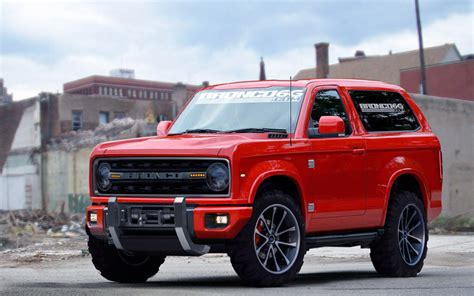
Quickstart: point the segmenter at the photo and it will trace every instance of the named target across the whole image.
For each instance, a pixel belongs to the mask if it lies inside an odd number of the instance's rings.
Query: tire
[[[121,251],[117,250],[114,246],[110,245],[103,241],[95,238],[89,234],[88,246],[92,259],[93,264],[103,277],[111,281],[122,283],[141,283],[145,282],[159,271],[159,267],[165,262],[165,256],[159,257],[143,255],[137,255],[127,254]]]
[[[427,252],[428,232],[426,214],[423,203],[414,193],[407,191],[403,191],[394,193],[389,202],[383,236],[371,246],[371,250],[370,257],[375,268],[378,273],[385,276],[396,277],[415,277],[422,269]]]
[[[300,209],[290,195],[278,190],[267,190],[257,197],[254,207],[252,218],[236,238],[227,244],[228,251],[233,268],[241,279],[248,284],[254,286],[280,286],[296,278],[303,263],[303,258],[306,251],[305,242],[305,231],[303,219]]]

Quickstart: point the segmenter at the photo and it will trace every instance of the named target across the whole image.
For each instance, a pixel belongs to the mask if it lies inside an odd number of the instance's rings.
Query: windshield
[[[265,88],[220,90],[208,90],[197,93],[190,102],[173,125],[170,134],[191,133],[248,132],[288,132],[290,128],[290,92],[289,87],[269,87]],[[291,128],[291,132],[294,132],[297,120],[305,93],[306,89],[299,87],[297,88],[293,87],[291,93],[291,115],[292,119]]]

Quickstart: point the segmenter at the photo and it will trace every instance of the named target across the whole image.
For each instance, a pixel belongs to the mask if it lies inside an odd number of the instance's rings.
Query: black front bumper
[[[175,198],[173,205],[166,205],[162,206],[150,205],[125,204],[116,202],[116,198],[112,197],[109,200],[104,220],[105,225],[109,240],[117,249],[133,252],[143,252],[151,254],[176,255],[202,255],[208,253],[210,249],[210,245],[196,244],[192,238],[194,236],[193,219],[193,208],[186,206],[186,201],[184,197],[179,197]]]

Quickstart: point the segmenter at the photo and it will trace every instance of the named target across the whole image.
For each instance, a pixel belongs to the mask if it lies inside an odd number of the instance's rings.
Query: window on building
[[[131,97],[132,96],[132,92],[131,89],[128,89],[128,96]]]
[[[311,113],[311,117],[309,125],[310,128],[314,128],[316,133],[319,133],[319,121],[322,116],[338,116],[344,121],[346,130],[346,136],[352,133],[351,125],[342,101],[337,91],[335,90],[321,90],[316,95]]]
[[[119,96],[123,96],[123,90],[121,89],[119,89]]]
[[[126,116],[125,112],[114,112],[114,119],[122,119],[126,117]]]
[[[82,110],[74,110],[73,109],[71,118],[72,126],[72,130],[81,130],[83,127],[83,114]]]
[[[101,111],[99,113],[99,124],[101,125],[109,123],[109,112]]]
[[[364,126],[367,131],[408,131],[415,130],[420,126],[416,118],[408,104],[400,94],[395,92],[373,91],[363,91],[353,90],[349,92],[360,118]]]
[[[99,88],[99,94],[103,95],[101,94],[103,94],[103,89],[100,85]]]
[[[136,90],[133,90],[133,97],[136,97],[137,93],[136,95]]]
[[[164,93],[162,92],[160,92],[160,100],[163,100],[164,98]]]

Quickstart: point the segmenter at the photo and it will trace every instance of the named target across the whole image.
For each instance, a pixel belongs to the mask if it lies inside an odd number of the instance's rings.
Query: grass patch
[[[439,233],[460,232],[474,232],[474,216],[470,215],[469,216],[465,215],[460,215],[452,217],[441,216],[436,219],[429,224],[429,229],[434,233]]]

